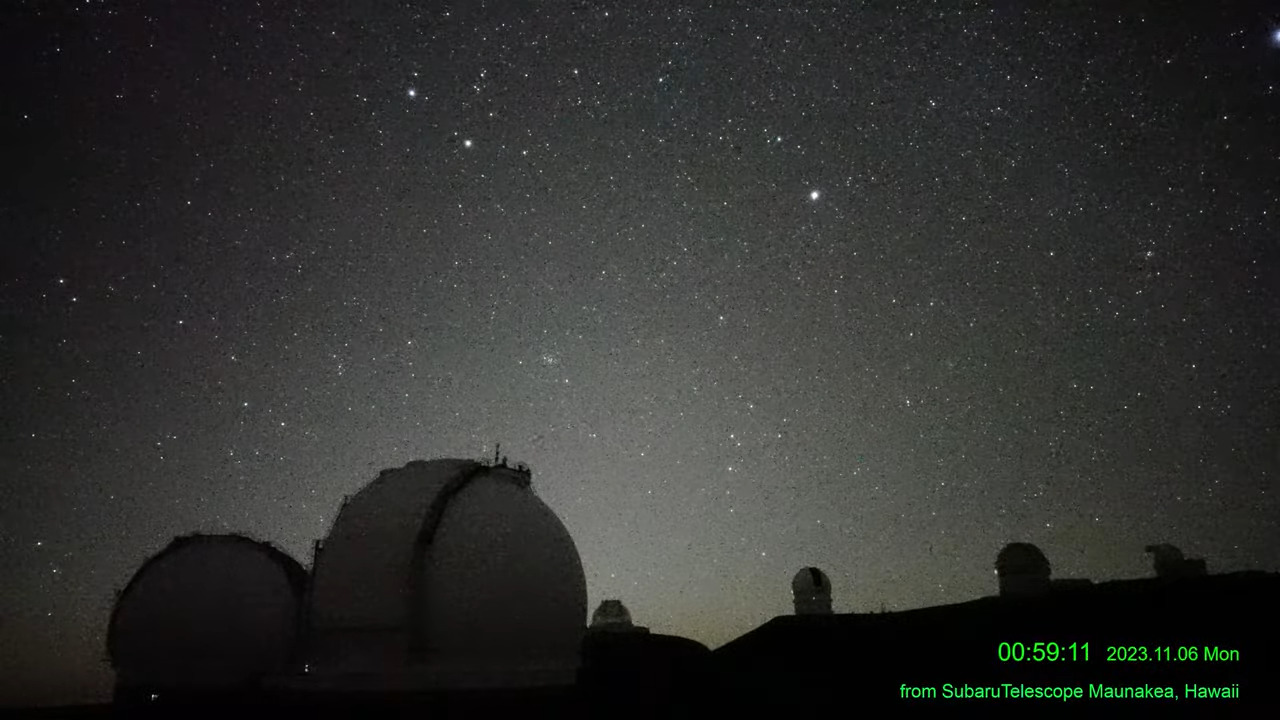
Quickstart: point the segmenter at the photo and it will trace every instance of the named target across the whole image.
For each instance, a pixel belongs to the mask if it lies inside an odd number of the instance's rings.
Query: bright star
[[[1280,47],[1280,28],[1276,28],[1271,35],[1272,44],[1277,47]]]
[[[407,94],[410,99],[416,98],[418,92],[413,88],[408,88]]]
[[[815,201],[819,199],[821,195],[820,191],[815,189],[809,193],[809,197],[811,201]]]
[[[473,141],[469,139],[466,139],[463,141],[464,147],[468,148],[472,147],[473,143]]]

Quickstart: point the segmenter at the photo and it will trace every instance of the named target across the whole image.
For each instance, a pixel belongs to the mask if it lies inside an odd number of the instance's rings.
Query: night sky
[[[186,532],[239,532],[275,543],[306,564],[341,502],[384,469],[418,458],[492,456],[494,443],[533,468],[535,489],[572,531],[585,566],[591,602],[621,597],[640,624],[717,646],[790,609],[790,576],[809,563],[831,574],[837,612],[907,609],[994,594],[993,558],[1006,541],[1036,542],[1061,576],[1099,580],[1150,575],[1144,544],[1169,541],[1219,571],[1280,568],[1280,15],[1269,3],[1151,3],[975,3],[741,2],[169,3],[165,2],[6,2],[0,16],[2,183],[0,194],[0,366],[3,370],[0,553],[0,703],[82,701],[110,692],[103,637],[114,595],[143,560]]]

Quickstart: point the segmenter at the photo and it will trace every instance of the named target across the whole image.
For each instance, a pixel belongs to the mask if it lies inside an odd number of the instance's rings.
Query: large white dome
[[[312,672],[323,677],[344,676],[356,684],[370,686],[444,687],[572,683],[586,619],[586,581],[575,544],[558,517],[532,492],[527,471],[464,460],[413,461],[401,469],[387,470],[344,504],[327,539],[317,548],[310,609]]]

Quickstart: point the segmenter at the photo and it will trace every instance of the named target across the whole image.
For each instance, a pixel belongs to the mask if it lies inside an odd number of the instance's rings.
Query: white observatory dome
[[[824,572],[814,566],[800,569],[791,582],[796,615],[821,614],[832,614],[832,598],[830,580]]]
[[[406,688],[572,684],[586,617],[586,580],[575,544],[558,517],[532,492],[528,470],[450,459],[412,462],[400,469],[386,470],[344,504],[327,539],[316,550],[311,609],[313,673],[360,683],[372,679]]]
[[[295,560],[272,546],[237,535],[196,535],[175,538],[163,551],[144,562],[118,597],[108,626],[107,649],[117,676],[117,688],[194,690],[243,686],[286,669],[294,657],[307,573]]]
[[[1030,543],[1016,542],[1005,546],[998,555],[995,563],[1001,596],[1017,597],[1043,595],[1049,591],[1051,568],[1048,560],[1038,547]]]
[[[633,631],[637,629],[633,622],[631,613],[619,599],[608,599],[602,601],[593,614],[590,626],[590,630],[609,631]]]

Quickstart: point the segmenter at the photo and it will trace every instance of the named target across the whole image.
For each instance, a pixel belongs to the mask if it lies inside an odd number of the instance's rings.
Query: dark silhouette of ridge
[[[466,460],[415,461],[382,473],[344,504],[308,570],[271,545],[234,535],[184,535],[144,562],[116,602],[106,637],[118,681],[114,705],[31,712],[29,717],[224,717],[232,713],[320,717],[659,717],[791,714],[799,697],[806,707],[991,714],[1005,708],[1040,714],[1052,707],[1076,714],[1115,716],[1180,713],[1218,716],[1273,705],[1270,684],[1278,677],[1276,608],[1280,608],[1280,574],[1254,571],[1209,575],[1203,559],[1188,559],[1172,544],[1150,544],[1154,577],[1107,581],[1052,577],[1052,563],[1034,544],[1010,542],[995,556],[998,594],[958,603],[893,612],[835,613],[829,575],[815,567],[802,567],[789,581],[795,613],[774,618],[714,651],[691,639],[656,633],[636,623],[621,599],[604,600],[585,625],[585,586],[576,547],[555,514],[535,497],[527,466],[509,466],[496,448],[493,462]],[[1004,697],[1005,687],[1027,687],[1122,695],[1055,701]],[[256,637],[272,638],[274,653],[265,664],[253,652]],[[1196,688],[1226,689],[1228,698],[1201,698]],[[1124,694],[1154,692],[1178,697],[1136,700]],[[977,697],[947,697],[958,688]]]

